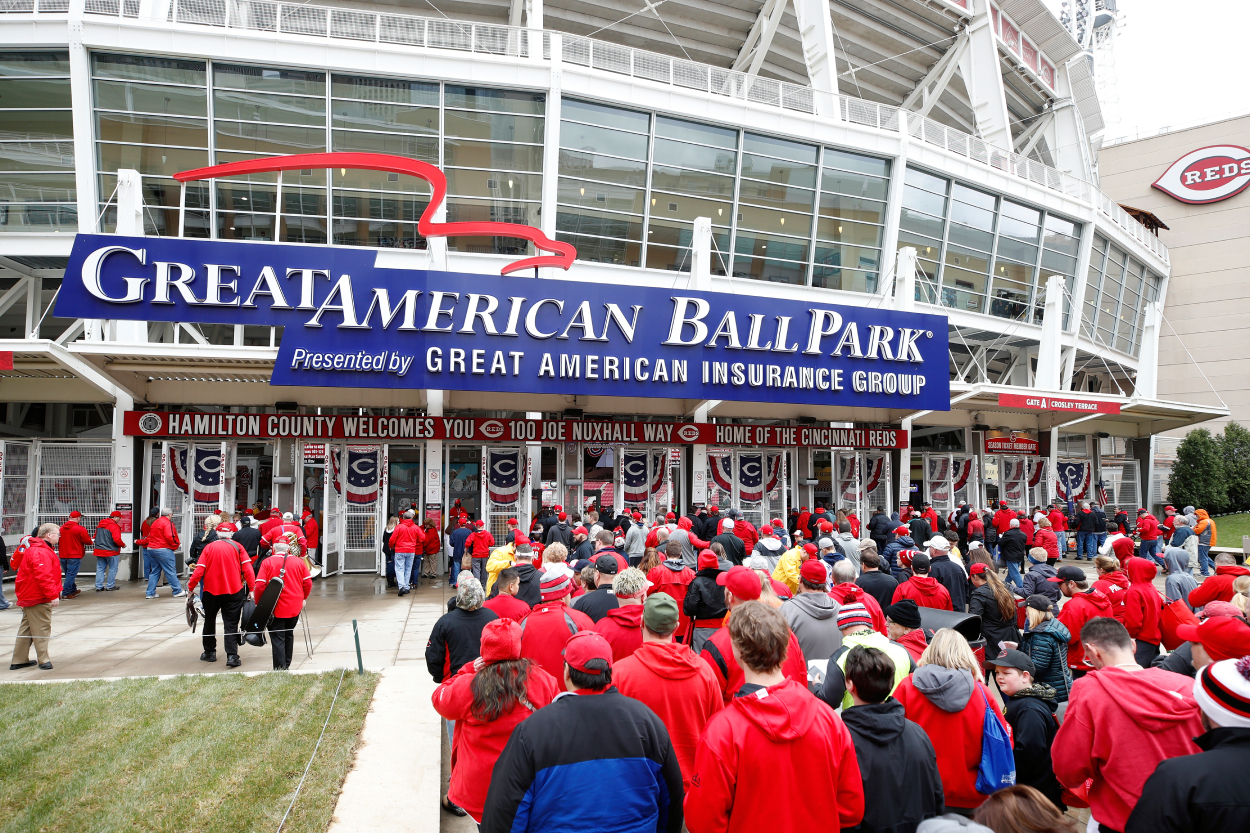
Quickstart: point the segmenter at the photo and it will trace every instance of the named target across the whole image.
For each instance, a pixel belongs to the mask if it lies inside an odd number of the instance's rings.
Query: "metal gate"
[[[343,526],[340,516],[342,504],[340,477],[336,476],[341,458],[341,448],[337,446],[328,446],[327,458],[322,467],[323,483],[324,517],[325,521],[322,528],[322,562],[325,576],[339,575],[344,572],[343,541]]]
[[[879,506],[888,510],[891,505],[891,486],[892,482],[890,456],[887,452],[849,451],[834,451],[833,455],[834,485],[834,508],[863,519],[869,517],[873,509]]]
[[[343,455],[337,447],[331,458],[338,475],[334,485],[342,499],[343,536],[341,542],[341,572],[377,572],[380,546],[380,532],[385,528],[385,519],[380,517],[384,474],[381,470],[381,447],[374,445],[363,446],[347,445]]]
[[[722,507],[735,506],[742,511],[744,519],[758,527],[765,521],[777,517],[785,518],[786,512],[785,502],[787,491],[785,480],[787,474],[783,452],[769,451],[715,449],[708,452],[708,503]]]
[[[30,487],[32,443],[7,441],[0,444],[0,536],[18,536],[28,534],[30,530],[30,520],[33,508],[30,504],[34,494]]]
[[[619,479],[623,510],[628,511],[638,511],[648,519],[662,518],[670,511],[676,511],[675,494],[675,483],[680,482],[680,450],[665,448],[644,448],[625,451],[621,454]]]
[[[976,456],[970,455],[933,453],[925,452],[923,464],[925,473],[925,498],[940,514],[950,514],[961,501],[974,504],[978,502],[980,493],[977,484]]]
[[[509,518],[516,518],[519,522],[523,513],[523,501],[528,492],[528,452],[526,447],[501,447],[483,446],[482,451],[481,476],[482,502],[486,527],[498,543],[502,544]]]

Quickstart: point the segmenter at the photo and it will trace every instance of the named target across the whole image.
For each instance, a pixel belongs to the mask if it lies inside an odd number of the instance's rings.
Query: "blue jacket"
[[[682,828],[683,783],[680,767],[665,726],[650,708],[609,686],[603,693],[581,695],[565,693],[518,725],[514,730],[494,768],[480,829],[484,833],[515,833],[575,830],[584,833],[679,833]],[[598,784],[612,790],[612,801],[579,801],[578,790]]]
[[[455,564],[458,565],[463,556],[465,543],[471,534],[471,530],[467,527],[461,526],[454,531],[451,536],[451,540]],[[453,574],[458,573],[459,567],[453,567]]]
[[[902,571],[898,562],[898,553],[906,549],[916,549],[916,545],[911,537],[903,535],[886,544],[885,549],[881,554],[886,561],[895,578],[899,578],[900,574],[906,576]]]

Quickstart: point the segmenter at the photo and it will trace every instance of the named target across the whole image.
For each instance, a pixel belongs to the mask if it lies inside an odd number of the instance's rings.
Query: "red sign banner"
[[[1025,438],[1015,438],[999,437],[997,438],[986,438],[985,443],[985,451],[989,453],[1012,454],[1031,456],[1036,456],[1039,451],[1039,444],[1036,440]]]
[[[197,413],[193,412],[126,411],[124,418],[125,435],[166,439],[302,439],[320,443],[331,440],[384,442],[438,440],[506,443],[527,442],[581,442],[602,445],[661,445],[703,444],[712,445],[887,449],[906,448],[907,432],[894,428],[830,428],[826,427],[655,422],[631,422],[607,420],[539,420],[414,416],[392,417],[377,416]]]
[[[1064,413],[1119,414],[1122,408],[1119,403],[1064,398],[1041,395],[999,394],[998,401],[999,406],[1038,410],[1044,410]]]
[[[14,370],[14,355],[13,351],[0,351],[0,370]]]

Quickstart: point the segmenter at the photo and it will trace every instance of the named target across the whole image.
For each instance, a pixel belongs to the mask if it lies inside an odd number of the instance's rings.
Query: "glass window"
[[[205,90],[186,87],[160,86],[135,82],[121,82],[96,80],[94,84],[95,103],[97,109],[167,115],[207,116],[207,95]]]
[[[332,142],[335,151],[348,151],[369,152],[398,155],[416,159],[438,165],[438,139],[434,136],[421,136],[401,133],[381,133],[340,130],[332,130]]]
[[[559,174],[592,179],[624,185],[645,186],[647,165],[645,160],[638,161],[576,151],[561,150],[559,154]]]
[[[447,107],[475,110],[541,115],[545,112],[545,94],[487,88],[448,85],[445,90],[445,103]]]
[[[743,149],[745,153],[773,157],[799,163],[804,166],[814,167],[817,161],[817,147],[794,142],[774,137],[746,133],[743,140]]]
[[[730,128],[718,127],[675,119],[663,116],[656,116],[656,136],[708,145],[731,150],[736,150],[738,142],[738,131]]]
[[[437,84],[416,82],[399,79],[333,74],[330,94],[336,99],[352,99],[398,105],[416,105],[437,108],[439,104],[439,88]]]
[[[822,164],[827,169],[837,169],[847,171],[854,171],[884,178],[888,178],[890,174],[890,160],[856,154],[827,147],[824,150]]]
[[[146,81],[203,87],[206,83],[206,62],[156,57],[92,53],[93,73],[95,77],[131,81]]]
[[[734,175],[736,167],[736,152],[729,150],[675,141],[669,139],[657,138],[655,142],[654,158],[655,164]]]
[[[69,55],[64,52],[0,52],[0,77],[25,77],[66,76],[70,75]]]
[[[649,114],[570,99],[562,99],[561,104],[561,115],[563,119],[620,130],[649,134],[650,118]],[[562,127],[562,143],[564,142]]]
[[[561,177],[558,184],[557,195],[558,202],[565,205],[620,211],[641,215],[644,210],[646,200],[644,189],[610,185],[593,181]]]
[[[70,108],[70,79],[9,77],[0,77],[0,112],[36,108]],[[6,112],[5,117],[6,121],[13,116],[11,112]]]
[[[845,171],[827,169],[823,172],[821,187],[824,191],[884,201],[887,196],[888,180]],[[921,204],[917,203],[914,207],[923,208]]]
[[[743,154],[741,176],[755,180],[765,180],[776,184],[814,189],[816,185],[816,165],[808,165],[751,154]]]
[[[936,194],[946,195],[949,187],[948,181],[913,167],[907,167],[904,180],[906,185],[929,191]]]
[[[591,154],[607,154],[612,156],[643,160],[647,158],[649,138],[646,134],[627,133],[614,128],[596,126],[570,122],[562,122],[560,134],[561,147]]]
[[[325,122],[325,99],[230,90],[219,91],[214,93],[214,114],[217,119],[225,119],[297,125],[314,125],[324,130]]]
[[[543,118],[506,114],[449,110],[445,111],[445,126],[444,131],[446,136],[480,139],[495,142],[521,142],[542,144],[543,140]]]
[[[307,71],[224,64],[214,64],[214,85],[220,89],[224,88],[319,97],[325,97],[326,73]]]

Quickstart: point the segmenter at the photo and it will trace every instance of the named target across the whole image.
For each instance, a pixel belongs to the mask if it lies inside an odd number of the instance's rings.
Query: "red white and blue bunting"
[[[759,453],[746,453],[737,455],[738,463],[739,500],[756,501],[762,500],[764,494],[774,489],[779,479],[781,455],[767,455],[767,484],[760,488],[764,481],[765,454]],[[732,494],[732,455],[709,457],[709,463],[713,480],[718,487]]]
[[[1086,496],[1090,485],[1091,465],[1087,462],[1059,462],[1056,483],[1056,489],[1058,497],[1063,500],[1077,500]]]

